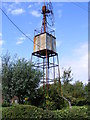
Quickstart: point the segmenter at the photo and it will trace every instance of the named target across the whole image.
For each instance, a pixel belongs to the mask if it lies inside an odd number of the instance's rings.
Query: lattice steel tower
[[[48,27],[53,25],[54,22],[53,15],[52,5],[51,2],[45,4],[45,1],[44,4],[42,7],[42,12],[41,12],[43,16],[42,23],[42,25],[39,31],[39,29],[36,30],[35,28],[34,35],[34,43],[32,57],[32,62],[34,63],[34,67],[36,67],[42,69],[43,73],[43,80],[42,78],[41,83],[43,83],[43,88],[45,85],[45,83],[48,89],[49,85],[49,84],[54,83],[57,81],[59,82],[61,88],[60,75],[59,62],[58,53],[56,51],[56,42],[55,31]],[[49,22],[48,24],[48,21],[51,22],[51,25],[50,24]]]

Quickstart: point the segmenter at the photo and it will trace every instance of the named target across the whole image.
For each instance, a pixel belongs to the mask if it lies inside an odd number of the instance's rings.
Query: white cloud
[[[21,44],[25,41],[17,41],[16,44],[19,45],[17,44]]]
[[[19,40],[21,41],[25,40],[25,37],[20,37]]]
[[[17,44],[22,44],[24,42],[25,38],[26,37],[22,35],[22,36],[18,38],[16,44],[19,45]]]
[[[56,28],[56,27],[52,27],[52,28],[55,32]]]
[[[34,10],[31,12],[32,15],[36,17],[40,17],[41,15],[38,11]]]
[[[20,3],[20,0],[15,0],[15,3],[18,4]]]
[[[1,47],[4,43],[4,41],[0,39],[0,45]]]
[[[74,75],[73,78],[74,76],[74,81],[73,82],[77,80],[79,80],[83,82],[84,84],[88,83],[88,43],[85,43],[83,44],[78,48],[74,50],[72,54],[75,54],[72,56],[75,56],[71,58],[67,58],[65,57],[60,60],[61,62],[61,66],[67,68],[71,66],[72,70],[72,71]]]
[[[22,14],[26,11],[20,7],[20,3],[17,1],[15,2],[10,3],[12,4],[4,3],[2,5],[5,9],[7,12],[7,14],[17,15]]]
[[[29,5],[28,8],[31,8],[32,6],[33,5]]]
[[[4,43],[4,40],[2,40],[2,33],[0,33],[0,45],[1,47]]]
[[[0,33],[0,39],[2,37],[2,33]]]
[[[61,46],[62,42],[63,41],[57,40],[56,46],[59,47]]]
[[[26,34],[26,36],[31,37],[31,34]]]
[[[25,41],[26,38],[23,34],[22,36],[18,38],[16,44],[18,44],[16,45],[21,44]],[[26,36],[30,37],[31,35],[30,34],[26,34]]]
[[[26,11],[21,8],[17,8],[19,9],[12,10],[11,12],[12,13],[10,14],[17,15],[21,14],[25,12]]]
[[[58,10],[58,17],[61,18],[62,16],[62,10]]]

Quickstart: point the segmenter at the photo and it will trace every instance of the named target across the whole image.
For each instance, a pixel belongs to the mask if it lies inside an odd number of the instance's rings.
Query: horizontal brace
[[[43,68],[42,64],[41,66],[35,66],[34,64],[34,67],[39,67],[43,69],[55,67],[58,67],[58,65],[46,67],[45,68],[46,64]]]

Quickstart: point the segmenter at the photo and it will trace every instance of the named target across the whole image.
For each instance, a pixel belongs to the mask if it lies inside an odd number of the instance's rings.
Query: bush
[[[44,87],[42,87],[38,89],[38,93],[34,100],[33,99],[33,104],[31,104],[41,108],[46,109],[47,107],[45,106],[48,106],[48,109],[51,110],[57,110],[58,109],[59,110],[63,108],[68,106],[67,100],[66,102],[61,96],[60,89],[59,91],[58,82],[57,85],[51,84],[53,85],[49,85],[48,92],[47,94],[46,90],[47,91],[46,85],[44,89],[42,88]]]
[[[76,106],[79,106],[88,105],[88,100],[86,99],[78,99],[76,103]]]
[[[82,120],[80,119],[84,120],[88,120],[89,118],[88,119],[87,107],[83,106],[84,107],[74,107],[71,109],[67,108],[67,109],[52,111],[48,110],[43,110],[42,108],[38,108],[34,106],[28,105],[17,105],[19,106],[14,106],[6,108],[3,108],[2,113],[2,120],[25,120],[25,119],[30,120],[41,120],[39,119],[44,120],[44,119],[47,120],[55,120],[53,119],[58,120]]]
[[[55,111],[54,112],[57,119],[58,120],[82,120],[80,119],[85,120],[89,120],[88,114],[87,111],[88,111],[87,107],[84,106],[80,107],[75,106],[73,107],[71,108],[73,109],[67,109]]]
[[[28,119],[30,120],[31,119],[38,119],[36,120],[41,119],[43,120],[44,117],[46,120],[49,120],[47,118],[51,119],[52,120],[54,116],[54,113],[50,111],[45,110],[45,112],[43,109],[35,107],[36,106],[24,105],[16,105],[18,106],[13,106],[8,108],[4,108],[2,111],[2,120],[8,119],[8,120],[12,119],[10,120],[15,119],[17,120],[18,118],[18,120],[23,119],[21,120],[25,119],[23,120]]]
[[[66,97],[68,96],[65,96],[67,99],[71,101],[71,105],[74,106],[81,106],[90,105],[90,103],[88,99],[86,98],[77,98],[70,96]]]
[[[3,102],[2,105],[2,107],[9,107],[10,105],[11,104],[7,102]]]

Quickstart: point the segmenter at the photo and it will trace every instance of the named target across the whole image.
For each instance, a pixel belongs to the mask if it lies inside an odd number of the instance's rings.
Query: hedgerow
[[[38,108],[34,106],[28,105],[15,105],[17,106],[8,107],[4,108],[2,112],[2,120],[11,120],[15,119],[18,120],[23,119],[21,120],[25,119],[23,120],[27,119],[31,120],[32,119],[38,119],[36,120],[43,119],[44,118],[48,120],[47,118],[51,119],[54,118],[54,113],[50,111],[46,110],[41,109],[43,108]]]
[[[71,109],[67,108],[65,109],[52,111],[48,110],[43,110],[42,108],[38,108],[34,106],[28,105],[15,105],[17,106],[7,107],[2,109],[2,120],[26,120],[24,119],[31,120],[55,120],[53,119],[60,120],[82,120],[80,119],[85,120],[89,120],[90,118],[88,116],[88,112],[86,111],[88,111],[86,106],[80,107],[74,107]]]
[[[80,119],[85,120],[89,120],[90,119],[88,115],[88,107],[84,106],[80,107],[75,106],[73,107],[71,108],[73,109],[68,109],[70,108],[61,110],[54,111],[55,115],[55,116],[57,119],[58,120],[82,120]]]

